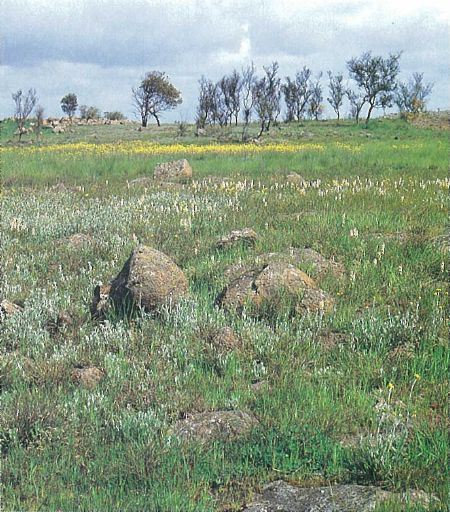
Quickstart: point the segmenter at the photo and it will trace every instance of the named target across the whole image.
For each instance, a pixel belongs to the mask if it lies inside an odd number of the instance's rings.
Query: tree
[[[402,53],[391,54],[385,59],[380,56],[376,56],[372,57],[371,52],[364,52],[360,58],[353,58],[346,63],[351,77],[362,91],[364,95],[364,103],[368,103],[369,106],[366,119],[366,127],[374,108],[391,106],[396,86],[396,79],[399,72],[399,60]]]
[[[242,100],[243,114],[244,126],[243,124],[242,140],[244,141],[247,136],[248,127],[254,107],[255,102],[254,87],[256,79],[256,73],[253,61],[250,66],[242,70],[241,87]]]
[[[423,73],[419,73],[413,73],[412,77],[407,83],[399,82],[396,93],[395,100],[400,112],[409,112],[417,114],[418,113],[424,111],[427,97],[431,94],[434,84],[430,83],[426,85],[423,82]]]
[[[72,119],[78,107],[78,102],[77,95],[73,93],[69,93],[62,98],[60,104],[61,102],[61,108],[63,112],[64,113],[68,116],[70,121],[72,121]]]
[[[337,122],[340,118],[340,109],[342,105],[345,94],[345,89],[343,81],[343,75],[344,74],[340,73],[335,76],[333,76],[331,71],[328,71],[329,83],[329,87],[328,85],[330,96],[326,99],[330,104],[335,112],[337,116]]]
[[[363,107],[365,103],[365,99],[364,96],[356,92],[349,88],[344,91],[350,103],[350,114],[351,118],[355,119],[357,124],[359,123],[360,114]]]
[[[214,104],[215,87],[214,83],[210,80],[206,79],[203,75],[199,81],[199,88],[200,86],[197,110],[196,122],[197,128],[204,128],[208,122],[210,125],[213,121],[213,112],[215,107]]]
[[[99,119],[100,117],[100,112],[98,108],[93,106],[81,105],[80,104],[79,110],[81,119],[88,121],[92,119]]]
[[[321,75],[320,75],[313,87],[308,107],[308,112],[309,116],[317,121],[321,115],[323,111],[323,106],[322,102],[323,100],[322,87],[320,81]]]
[[[173,109],[178,105],[182,103],[181,93],[171,84],[167,75],[163,72],[155,71],[151,71],[146,74],[138,87],[132,89],[132,96],[137,112],[140,115],[143,128],[147,126],[149,116],[153,116],[160,127],[160,121],[159,116],[162,112]]]
[[[305,66],[301,71],[297,72],[293,81],[290,77],[286,77],[286,84],[283,85],[283,91],[287,109],[286,120],[290,121],[295,120],[299,121],[304,117],[309,102],[314,90],[314,85],[311,79],[312,71]]]
[[[37,105],[35,109],[35,115],[36,121],[34,127],[34,131],[36,136],[36,140],[39,141],[41,133],[44,120],[44,109],[41,105]]]
[[[25,132],[25,123],[29,116],[33,110],[37,102],[36,89],[30,88],[25,96],[20,88],[16,93],[12,93],[12,97],[15,104],[14,117],[18,127],[19,141],[20,141],[22,136]]]
[[[281,81],[277,74],[279,66],[276,61],[267,67],[263,67],[265,72],[265,76],[255,82],[253,92],[255,99],[255,111],[261,124],[261,128],[259,133],[258,138],[262,135],[263,131],[269,131],[271,123],[275,122],[281,110],[281,89],[280,85]]]

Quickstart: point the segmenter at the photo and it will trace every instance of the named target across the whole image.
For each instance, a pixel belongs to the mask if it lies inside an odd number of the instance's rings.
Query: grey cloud
[[[370,49],[379,55],[404,49],[401,64],[403,80],[414,71],[423,71],[427,81],[436,82],[430,108],[448,106],[448,26],[424,0],[422,9],[407,16],[390,15],[372,10],[380,3],[373,0],[347,0],[313,5],[293,0],[179,0],[58,0],[3,0],[1,24],[2,58],[0,69],[3,86],[0,92],[0,115],[11,115],[11,91],[35,86],[49,114],[60,114],[59,99],[68,91],[75,91],[83,103],[97,104],[102,110],[119,109],[131,115],[130,89],[148,69],[159,69],[167,72],[174,83],[183,93],[184,103],[177,111],[167,115],[165,119],[194,118],[197,93],[197,82],[202,74],[214,79],[253,60],[259,69],[273,60],[279,60],[281,76],[291,75],[303,65],[309,65],[316,74],[320,71],[344,71],[348,59]],[[250,51],[241,53],[241,45],[247,39]]]

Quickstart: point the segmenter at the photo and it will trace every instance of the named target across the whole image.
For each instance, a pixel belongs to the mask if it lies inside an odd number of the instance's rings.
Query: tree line
[[[284,82],[279,75],[279,64],[275,61],[268,66],[263,66],[263,74],[259,76],[253,63],[239,71],[235,69],[215,82],[203,76],[200,80],[195,122],[198,129],[203,129],[208,125],[230,126],[243,122],[242,139],[246,139],[250,122],[255,119],[259,124],[259,137],[270,129],[271,125],[278,122],[284,106],[284,118],[285,122],[300,121],[306,118],[319,120],[324,111],[324,87],[322,81],[322,73],[314,77],[311,69],[305,66],[293,76],[286,76]],[[387,57],[375,56],[369,51],[346,62],[351,87],[346,83],[343,73],[326,72],[328,78],[326,99],[340,121],[344,99],[350,103],[350,115],[358,124],[363,110],[367,108],[365,123],[368,124],[374,109],[380,108],[385,109],[397,105],[400,112],[418,113],[424,111],[426,102],[432,91],[433,84],[424,84],[423,73],[415,72],[407,82],[398,81],[401,53],[391,53]],[[132,88],[133,105],[143,127],[147,125],[152,116],[159,127],[162,113],[175,108],[182,103],[181,93],[171,82],[165,73],[158,71],[150,71],[143,77],[138,85]],[[33,88],[25,94],[20,90],[12,94],[15,107],[14,116],[18,126],[19,141],[26,121],[35,108],[37,134],[42,126],[44,110],[42,106],[37,105],[37,94]],[[78,105],[78,99],[75,93],[68,93],[61,100],[61,108],[71,121],[78,109],[82,120],[100,118],[100,111],[94,106]],[[120,111],[105,112],[106,119],[119,120],[125,117]]]

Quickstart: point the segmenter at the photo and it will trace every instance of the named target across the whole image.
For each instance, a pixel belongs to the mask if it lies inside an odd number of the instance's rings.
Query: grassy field
[[[448,275],[448,132],[414,127],[400,120],[375,120],[367,129],[348,123],[314,122],[276,127],[260,144],[239,144],[240,127],[195,138],[192,127],[181,137],[177,125],[139,132],[132,126],[75,127],[73,133],[58,135],[45,131],[41,145],[8,143],[14,129],[3,122],[0,151],[2,188],[1,213],[1,297],[25,306],[23,313],[10,316],[0,324],[0,429],[2,510],[239,511],[264,482],[282,478],[305,486],[344,482],[372,484],[391,490],[421,489],[438,497],[445,511],[448,485],[447,463]],[[311,276],[337,300],[333,314],[290,317],[282,306],[259,319],[225,313],[214,306],[215,299],[226,283],[225,270],[230,264],[291,247],[310,247],[344,265],[344,276]],[[176,308],[127,320],[115,317],[102,325],[90,319],[89,308],[95,285],[114,278],[138,241],[165,252],[183,269],[190,283],[190,296]],[[260,422],[246,439],[206,446],[182,443],[170,434],[170,426],[193,411],[249,410]],[[193,168],[194,180],[185,186],[130,185],[136,177],[152,176],[155,163],[186,157]],[[217,251],[214,241],[231,230],[250,226],[260,235],[255,247]],[[208,333],[224,325],[231,326],[242,341],[234,350],[222,351],[208,345]],[[93,390],[72,383],[71,372],[78,366],[98,366],[106,376]],[[287,182],[286,176],[295,171],[314,184],[305,188]],[[79,232],[91,237],[75,247],[67,238]],[[61,325],[56,321],[62,311],[71,320]],[[403,510],[423,510],[410,505]]]

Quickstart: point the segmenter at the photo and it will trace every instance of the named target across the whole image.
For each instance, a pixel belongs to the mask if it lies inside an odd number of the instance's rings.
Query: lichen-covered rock
[[[208,338],[208,340],[211,346],[220,352],[228,352],[233,350],[241,344],[239,338],[232,328],[228,326],[224,326],[212,332]]]
[[[162,163],[156,165],[154,172],[154,177],[156,180],[169,181],[183,181],[192,178],[192,169],[187,160],[185,159],[175,161]]]
[[[246,507],[242,512],[367,512],[375,510],[377,505],[388,500],[396,500],[397,504],[407,501],[411,503],[419,503],[426,508],[431,502],[436,503],[436,498],[429,497],[421,491],[412,491],[402,494],[393,493],[374,486],[350,485],[335,485],[324,487],[314,487],[304,488],[291,485],[283,481],[275,481],[265,486],[261,495],[255,497],[254,503]]]
[[[244,244],[250,246],[255,245],[258,237],[257,233],[251,228],[244,228],[241,230],[235,230],[231,231],[228,235],[222,237],[217,241],[216,245],[219,249],[223,249],[239,243]]]
[[[299,174],[294,172],[286,176],[286,181],[293,184],[300,186],[305,186],[307,185],[307,181],[300,175]]]
[[[72,372],[71,377],[73,382],[79,385],[88,389],[92,389],[97,386],[100,381],[104,378],[105,372],[99,368],[95,367],[86,367],[82,368],[75,368]]]
[[[203,445],[216,441],[230,441],[238,439],[250,433],[252,429],[259,424],[258,420],[252,415],[243,411],[211,411],[192,414],[186,418],[175,423],[169,433],[185,441],[193,441]]]
[[[23,311],[22,307],[16,304],[6,300],[2,300],[0,303],[0,323],[7,317],[14,315]]]
[[[230,282],[217,299],[217,304],[228,311],[235,311],[239,313],[247,306],[256,312],[262,307],[269,305],[277,307],[286,298],[295,302],[295,311],[299,314],[310,312],[328,312],[332,310],[334,302],[330,295],[318,288],[314,280],[291,264],[275,261],[261,267],[247,270]]]
[[[225,269],[225,276],[230,280],[236,278],[245,270],[259,265],[267,265],[272,262],[280,262],[289,263],[303,270],[309,274],[311,273],[314,277],[320,278],[325,275],[330,274],[337,278],[343,277],[345,270],[343,265],[336,261],[326,258],[312,248],[295,248],[291,247],[281,252],[265,253],[252,257],[250,262],[245,260],[240,263],[231,265]]]
[[[134,250],[121,271],[111,283],[109,298],[117,310],[124,311],[129,311],[134,307],[143,308],[146,312],[151,312],[166,304],[174,304],[187,294],[188,282],[182,270],[165,254],[147,246],[141,245]]]

